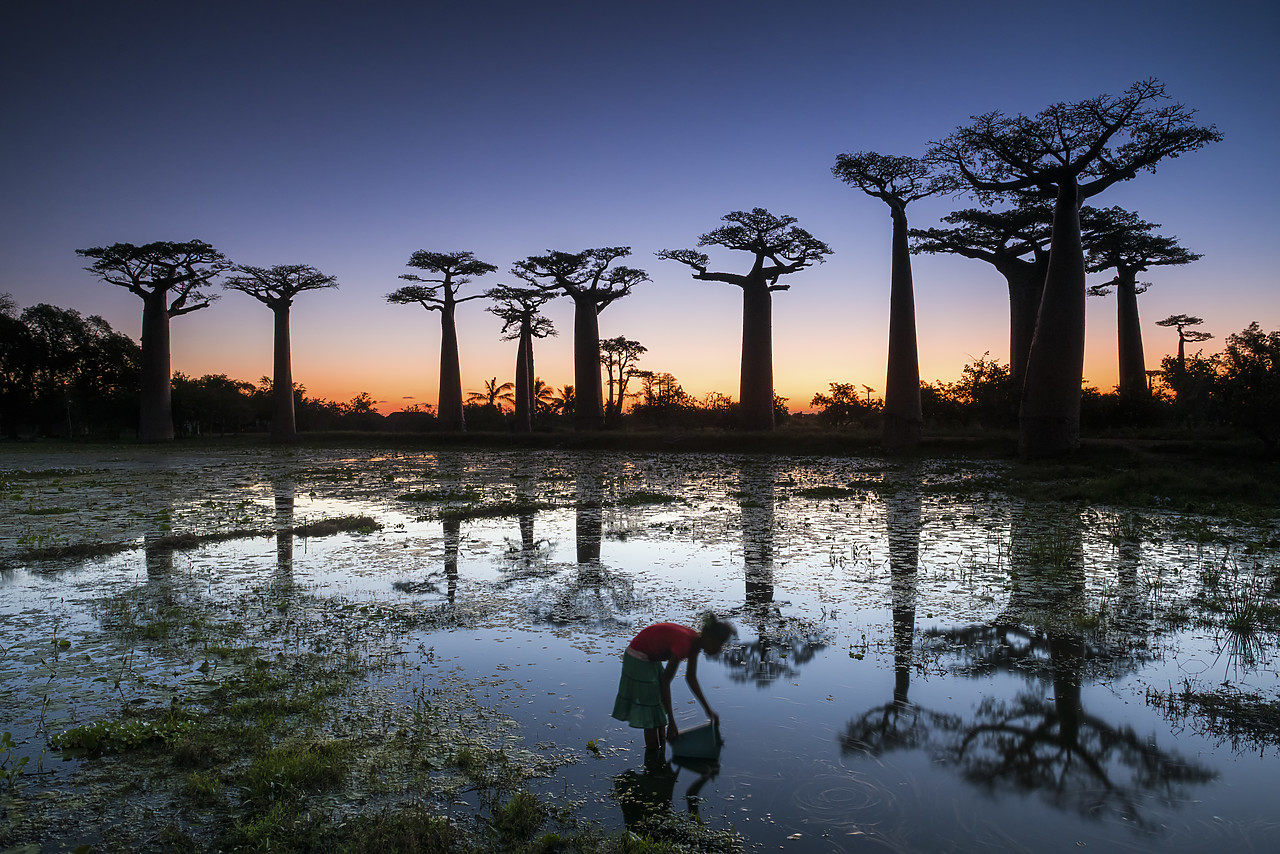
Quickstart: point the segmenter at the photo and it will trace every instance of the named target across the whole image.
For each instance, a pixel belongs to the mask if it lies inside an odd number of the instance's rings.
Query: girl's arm
[[[671,698],[670,684],[679,666],[679,661],[673,658],[666,666],[660,681],[660,691],[662,702],[668,716],[669,723],[666,736],[668,740],[678,738],[679,732],[674,716]]]
[[[688,663],[686,679],[692,692],[703,707],[710,719],[718,724],[719,716],[709,705],[703,694],[697,679],[697,663],[699,650],[695,649],[691,654]]]

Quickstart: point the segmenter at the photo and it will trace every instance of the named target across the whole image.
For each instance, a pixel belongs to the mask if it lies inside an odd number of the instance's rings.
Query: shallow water
[[[795,851],[1179,851],[1280,849],[1272,795],[1280,781],[1276,738],[1207,715],[1167,713],[1151,693],[1228,689],[1278,700],[1274,631],[1230,631],[1226,599],[1274,596],[1280,571],[1275,532],[1179,515],[1019,502],[966,484],[1000,474],[1000,464],[731,456],[471,451],[379,455],[304,451],[189,452],[0,456],[7,475],[0,539],[0,725],[46,773],[27,785],[53,792],[95,773],[94,762],[39,757],[47,734],[118,711],[120,704],[199,695],[208,678],[200,651],[121,643],[110,627],[129,618],[124,597],[164,606],[233,610],[253,639],[311,651],[339,642],[335,615],[361,608],[445,618],[380,639],[387,662],[366,687],[388,705],[411,705],[413,689],[471,690],[479,705],[516,721],[521,745],[577,759],[537,784],[547,796],[582,802],[584,814],[618,826],[639,807],[695,811],[711,826],[736,828],[751,845]],[[657,619],[692,623],[708,608],[739,625],[737,644],[699,666],[700,682],[721,719],[725,744],[717,768],[682,768],[644,759],[642,735],[609,718],[622,650],[636,630]],[[176,552],[147,548],[158,535],[240,529],[271,530],[344,514],[369,514],[383,526],[375,532],[309,539],[261,536]],[[133,543],[132,549],[106,558],[29,563],[17,558],[24,547],[97,541]],[[672,688],[680,725],[699,724],[702,712],[681,680]],[[507,503],[512,514],[476,517],[471,510]]]

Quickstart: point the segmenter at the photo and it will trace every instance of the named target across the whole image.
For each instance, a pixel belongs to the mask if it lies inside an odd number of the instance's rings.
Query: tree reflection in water
[[[785,617],[775,599],[774,570],[775,499],[776,461],[770,458],[744,460],[740,470],[739,491],[746,598],[739,622],[755,627],[756,639],[726,646],[719,657],[733,681],[766,685],[776,680],[798,678],[800,667],[809,662],[827,645],[824,631],[810,621]]]
[[[1084,710],[1082,685],[1102,671],[1113,677],[1138,666],[1141,643],[1107,643],[1086,636],[1083,626],[1098,625],[1086,612],[1083,527],[1078,511],[1063,512],[1045,524],[1042,507],[1035,518],[1016,514],[1011,525],[1009,602],[992,623],[926,633],[941,658],[954,657],[951,673],[980,679],[1003,671],[1030,681],[1031,687],[1010,698],[986,696],[970,716],[917,708],[906,701],[906,675],[910,669],[905,594],[913,555],[906,542],[890,549],[894,589],[895,700],[850,721],[841,743],[845,751],[875,754],[902,749],[928,749],[970,782],[990,792],[1037,793],[1053,807],[1096,818],[1115,815],[1138,827],[1146,827],[1145,806],[1152,798],[1171,806],[1186,796],[1188,786],[1207,784],[1217,776],[1207,767],[1160,748],[1153,739]],[[887,501],[892,539],[896,519],[910,528],[910,511]]]
[[[293,576],[294,538],[293,532],[296,494],[296,487],[293,479],[279,478],[273,482],[274,520],[276,547],[276,578],[282,582],[290,582]]]
[[[628,624],[626,617],[635,606],[636,596],[633,583],[624,575],[602,565],[604,471],[599,457],[589,456],[583,458],[575,477],[575,531],[576,565],[574,570],[552,580],[549,587],[536,596],[533,610],[541,619],[554,624],[583,624],[624,627]]]

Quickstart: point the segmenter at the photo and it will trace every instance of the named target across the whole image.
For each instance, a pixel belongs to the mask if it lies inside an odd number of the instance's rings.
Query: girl
[[[713,722],[720,720],[705,698],[697,680],[697,656],[700,651],[712,656],[718,654],[730,635],[736,635],[736,630],[730,623],[719,621],[711,612],[705,616],[701,633],[685,626],[666,622],[650,625],[633,638],[623,657],[623,667],[612,717],[629,723],[632,727],[644,729],[647,749],[656,749],[679,736],[672,709],[670,684],[682,660],[688,660],[686,679],[692,692]]]

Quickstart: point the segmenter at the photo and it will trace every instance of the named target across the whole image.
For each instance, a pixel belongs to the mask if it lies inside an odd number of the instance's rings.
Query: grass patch
[[[522,514],[534,513],[541,509],[546,509],[546,505],[529,501],[508,501],[489,504],[481,504],[465,507],[443,509],[439,514],[441,519],[462,521],[485,518],[501,518],[518,516]]]

